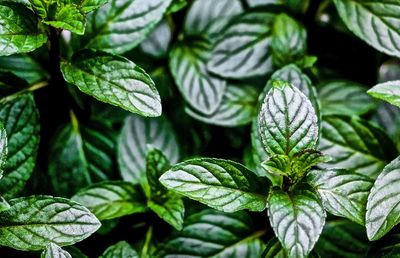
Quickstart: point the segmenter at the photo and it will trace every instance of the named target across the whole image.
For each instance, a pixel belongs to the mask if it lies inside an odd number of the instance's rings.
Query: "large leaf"
[[[198,38],[194,39],[188,39],[184,42],[180,42],[174,47],[170,53],[169,66],[179,90],[185,99],[195,110],[208,115],[216,111],[222,101],[226,85],[226,81],[212,75],[208,71],[206,67],[207,62],[211,56],[210,48],[211,44],[209,41],[203,38]]]
[[[232,161],[219,159],[205,158],[198,158],[189,160],[175,165],[160,178],[160,182],[169,189],[221,211],[230,212],[246,209],[254,211],[261,211],[265,209],[268,189],[268,183],[258,178],[254,173],[243,166]]]
[[[164,13],[172,0],[111,0],[110,2],[94,12],[89,16],[85,35],[82,41],[82,47],[96,49],[116,54],[121,54],[132,49],[143,41],[146,37],[154,28],[162,18]]]
[[[365,228],[359,225],[347,220],[334,220],[326,223],[323,231],[318,242],[317,243],[315,249],[322,257],[331,258],[343,257],[344,258],[357,258],[364,257],[370,245],[365,233]]]
[[[57,245],[53,243],[50,243],[41,255],[41,258],[72,258],[72,256],[66,251]]]
[[[321,233],[325,222],[326,215],[323,207],[318,195],[311,190],[303,186],[297,186],[294,190],[289,193],[279,189],[275,189],[271,191],[268,201],[268,212],[271,225],[275,233],[282,245],[287,251],[288,257],[307,257],[307,256],[313,248]]]
[[[34,170],[38,147],[39,145],[39,134],[40,128],[38,111],[32,94],[24,94],[5,102],[0,102],[0,122],[3,123],[6,130],[8,143],[8,154],[4,171],[4,176],[0,182],[0,194],[7,198],[14,196],[22,189]]]
[[[100,258],[139,258],[139,256],[135,250],[130,246],[130,244],[125,241],[121,241],[119,242],[109,247],[108,247]]]
[[[158,248],[155,257],[210,257],[217,258],[236,257],[247,258],[260,257],[263,250],[263,244],[258,238],[266,232],[260,231],[255,231],[251,218],[244,212],[231,213],[231,214],[219,212],[214,210],[206,210],[193,214],[186,219],[184,227],[182,231],[174,233],[169,239]]]
[[[316,170],[312,171],[308,174],[307,181],[319,194],[321,198],[325,209],[329,212],[337,216],[345,217],[361,225],[364,225],[366,208],[369,191],[371,190],[374,181],[370,178],[364,175],[362,175],[350,170],[340,169],[331,169],[327,170]]]
[[[396,157],[396,149],[393,143],[383,131],[376,127],[357,117],[335,116],[328,116],[324,118],[322,125],[322,137],[320,143],[320,150],[324,153],[332,157],[332,161],[328,163],[319,165],[325,168],[343,168],[353,170],[359,173],[375,178],[382,170],[386,164]]]
[[[376,105],[373,101],[371,97],[366,94],[366,88],[359,84],[353,82],[341,80],[337,80],[324,83],[318,86],[318,96],[321,102],[321,111],[323,115],[331,115],[335,114],[340,115],[361,115],[370,111],[376,107]]]
[[[14,54],[16,55],[8,56],[4,57],[0,56],[0,71],[5,72],[10,72],[21,78],[23,78],[32,84],[46,78],[48,75],[44,69],[32,58],[26,54]]]
[[[18,53],[23,53],[30,52],[43,45],[47,40],[47,35],[38,28],[38,21],[34,13],[22,4],[16,3],[9,1],[2,1],[0,4],[0,56],[6,56]]]
[[[304,149],[315,147],[318,139],[318,120],[314,109],[311,103],[305,95],[298,89],[287,82],[281,81],[274,81],[272,88],[264,99],[258,119],[260,135],[264,147],[269,155],[280,154],[292,155]]]
[[[222,101],[220,105],[212,114],[208,115],[204,115],[197,112],[189,108],[184,109],[187,113],[194,118],[205,123],[222,126],[229,127],[234,127],[248,124],[253,120],[256,115],[256,109],[258,97],[259,92],[252,86],[247,85],[243,85],[231,84],[226,89]]]
[[[85,206],[100,220],[107,220],[129,215],[135,213],[146,211],[146,206],[143,195],[138,191],[132,183],[115,181],[110,181],[108,182],[103,182],[92,185],[80,191],[72,197],[72,200]]]
[[[95,182],[106,180],[111,178],[116,166],[115,162],[116,136],[110,127],[103,125],[94,123],[90,126],[80,125],[74,118],[72,123],[61,128],[52,142],[49,159],[49,172],[54,189],[57,194],[63,196],[70,196],[74,194],[79,190]]]
[[[63,75],[66,81],[75,85],[83,92],[94,97],[100,101],[120,107],[131,112],[140,114],[146,116],[161,116],[161,100],[153,81],[142,69],[135,64],[124,57],[116,56],[103,52],[97,52],[90,50],[85,50],[74,55],[71,62],[62,62],[61,67]]]
[[[40,250],[45,248],[48,244],[53,243],[62,246],[71,245],[88,237],[100,227],[100,224],[96,217],[92,214],[84,207],[76,203],[66,199],[48,196],[34,196],[15,199],[10,201],[11,208],[0,213],[0,244],[20,250]]]
[[[169,121],[165,117],[155,118],[143,118],[133,115],[126,119],[120,136],[118,150],[118,161],[122,178],[126,181],[131,181],[135,183],[142,182],[146,177],[146,156],[149,149],[154,148],[161,150],[170,161],[171,163],[175,163],[179,160],[180,154],[177,138]]]
[[[157,58],[165,57],[167,55],[170,45],[172,38],[172,30],[170,26],[166,20],[161,21],[157,26],[147,38],[146,40],[142,42],[140,46],[141,50],[147,54],[148,54]]]
[[[400,28],[398,25],[400,21],[398,14],[400,11],[400,2],[389,0],[372,1],[366,0],[333,0],[341,17],[345,24],[353,33],[378,50],[389,55],[400,57],[400,49],[397,44],[400,40]]]
[[[398,157],[385,167],[376,180],[368,198],[366,217],[366,226],[368,238],[371,240],[376,240],[380,238],[390,231],[394,226],[400,223],[400,157]]]
[[[2,124],[0,122],[0,180],[3,176],[3,172],[6,162],[8,150],[7,143],[7,135],[6,130]]]
[[[378,84],[368,91],[369,92],[367,93],[376,98],[384,100],[390,103],[399,107],[400,107],[400,80],[398,81],[391,81],[384,83]]]
[[[261,12],[248,12],[233,19],[215,44],[208,67],[212,72],[226,78],[233,78],[240,79],[248,77],[259,76],[264,75],[272,70],[272,60],[270,56],[269,49],[271,42],[271,23],[273,22],[275,15],[271,13]]]

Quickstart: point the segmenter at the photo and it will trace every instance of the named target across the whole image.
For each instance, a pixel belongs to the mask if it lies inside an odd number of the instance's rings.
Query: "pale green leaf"
[[[215,209],[227,212],[232,212],[245,209],[253,211],[263,211],[266,207],[267,193],[269,188],[267,181],[259,178],[254,173],[243,166],[235,162],[227,160],[207,158],[198,158],[189,160],[175,165],[160,177],[160,182],[167,188],[187,197],[198,201]]]
[[[140,44],[140,47],[143,52],[157,58],[165,57],[167,55],[170,45],[172,38],[172,31],[167,21],[163,20],[164,21],[160,22],[147,38],[147,39]]]
[[[57,245],[51,242],[43,252],[42,251],[41,258],[72,258],[72,256],[66,251]]]
[[[365,215],[368,196],[374,181],[370,178],[368,176],[362,175],[350,170],[340,169],[329,169],[327,170],[314,170],[309,173],[307,177],[307,181],[319,194],[326,210],[334,215],[347,218],[361,225],[365,225]]]
[[[100,258],[139,258],[139,256],[136,251],[132,248],[130,244],[125,241],[121,241],[107,248],[103,254]]]
[[[271,225],[275,233],[282,245],[286,250],[289,257],[307,257],[313,248],[321,233],[325,222],[326,215],[323,207],[318,195],[311,190],[303,186],[298,186],[289,193],[279,189],[275,189],[271,191],[268,201],[268,212]]]
[[[39,114],[32,94],[23,94],[4,102],[0,102],[0,120],[4,125],[7,134],[8,152],[6,163],[4,170],[4,176],[0,181],[0,194],[7,198],[13,197],[22,189],[34,170],[40,135]]]
[[[3,176],[3,171],[5,167],[7,156],[8,151],[7,142],[7,135],[6,130],[2,124],[0,122],[0,180]]]
[[[377,240],[386,234],[396,225],[400,222],[400,158],[397,158],[386,166],[376,180],[368,198],[366,217],[366,226],[368,238],[371,240]]]
[[[51,243],[61,246],[71,245],[88,237],[100,227],[100,223],[94,215],[86,208],[72,201],[62,198],[47,196],[32,196],[10,200],[11,208],[0,213],[0,245],[7,246],[19,250],[41,250]]]
[[[22,4],[16,3],[9,1],[2,1],[0,4],[0,56],[6,56],[18,53],[24,53],[33,51],[43,45],[47,40],[47,35],[38,28],[38,21],[33,12]]]
[[[131,112],[140,114],[144,116],[161,116],[161,100],[153,81],[148,74],[134,63],[123,57],[113,55],[103,52],[98,52],[90,50],[85,50],[74,55],[71,62],[62,62],[61,67],[64,77],[66,81],[75,85],[83,92],[103,102],[111,104],[122,108]]]
[[[126,216],[135,213],[147,211],[144,197],[141,193],[131,182],[109,181],[94,184],[80,191],[72,197],[72,200],[78,202],[86,207],[100,220],[106,220]]]
[[[391,81],[379,84],[373,87],[372,89],[368,90],[368,94],[369,94],[374,97],[388,102],[398,107],[400,107],[400,80],[398,81]]]

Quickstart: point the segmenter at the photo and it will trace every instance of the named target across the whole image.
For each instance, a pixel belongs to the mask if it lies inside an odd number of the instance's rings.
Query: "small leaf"
[[[278,238],[274,237],[272,239],[267,242],[267,245],[263,254],[262,253],[262,258],[286,258],[287,256],[285,249],[284,250]]]
[[[24,53],[33,51],[43,45],[47,40],[47,35],[38,28],[38,21],[34,13],[22,4],[5,1],[0,2],[0,56],[6,56],[18,53]]]
[[[4,57],[0,56],[0,72],[10,72],[21,78],[24,78],[28,83],[32,84],[47,78],[48,76],[47,72],[32,58],[26,54],[14,54],[16,55],[8,56]]]
[[[293,174],[298,175],[298,177],[301,177],[307,173],[314,166],[318,165],[318,164],[327,162],[331,160],[330,156],[325,156],[324,154],[319,151],[311,149],[306,149],[294,154],[294,155],[291,162],[291,170]]]
[[[291,170],[291,162],[290,158],[286,155],[279,155],[279,154],[271,157],[262,163],[262,167],[267,171],[274,174],[279,175],[287,176],[290,174]]]
[[[101,225],[94,215],[89,212],[86,208],[76,203],[66,199],[48,196],[32,196],[10,200],[11,208],[0,213],[0,245],[7,246],[19,250],[27,251],[44,249],[48,244],[53,243],[62,246],[71,245],[88,237],[97,230]]]
[[[260,257],[264,246],[259,237],[265,233],[264,231],[255,231],[251,217],[244,212],[228,213],[224,213],[209,209],[201,211],[190,216],[185,220],[185,224],[182,231],[175,233],[157,249],[154,257],[212,257],[217,258],[236,257],[247,258]]]
[[[56,28],[68,30],[79,35],[83,35],[85,31],[85,27],[86,19],[85,14],[74,4],[67,4],[62,6],[58,6],[54,15],[54,18],[51,18],[44,21],[44,23],[51,26]]]
[[[215,209],[227,212],[232,212],[245,209],[253,211],[261,211],[265,209],[268,189],[268,182],[260,179],[251,171],[239,164],[228,160],[205,158],[193,159],[175,165],[171,169],[161,176],[160,181],[165,187],[178,193],[207,205]]]
[[[80,10],[84,12],[84,13],[88,13],[94,10],[99,8],[108,2],[110,0],[83,0],[81,1]]]
[[[147,180],[149,184],[152,195],[161,195],[167,192],[163,185],[159,181],[159,179],[165,171],[166,172],[170,167],[170,163],[167,157],[160,150],[156,149],[152,149],[147,153],[146,160],[146,168]]]
[[[102,52],[97,52],[90,50],[85,50],[74,55],[71,62],[62,62],[61,65],[62,72],[66,81],[75,85],[83,92],[103,102],[111,104],[122,108],[128,111],[145,116],[161,116],[161,100],[153,81],[142,69],[135,64],[124,57],[116,56]]]
[[[57,245],[53,243],[50,243],[41,255],[41,258],[72,258],[72,256],[66,251]]]
[[[365,225],[365,214],[368,196],[369,192],[373,185],[373,180],[365,175],[362,175],[350,170],[340,169],[331,169],[327,170],[316,170],[312,171],[308,174],[307,181],[319,194],[326,210],[334,215],[347,218],[361,225]]]
[[[274,19],[275,15],[271,13],[253,11],[235,17],[224,30],[223,34],[219,38],[216,43],[212,52],[210,61],[208,63],[208,68],[211,72],[216,74],[225,78],[241,79],[251,77],[264,75],[272,70],[272,60],[270,54],[269,47],[271,43],[271,26]]]
[[[320,100],[321,104],[321,110],[324,115],[345,115],[349,116],[356,115],[361,115],[366,113],[374,109],[376,105],[370,96],[365,93],[366,89],[361,85],[357,83],[352,82],[343,80],[337,80],[324,83],[318,86],[318,96]]]
[[[122,54],[132,49],[141,43],[146,37],[155,27],[162,18],[172,0],[110,0],[110,2],[89,15],[85,34],[81,42],[81,48],[88,48],[100,50],[115,54]]]
[[[183,225],[185,209],[183,201],[180,196],[172,193],[168,193],[163,196],[161,202],[150,200],[148,203],[148,207],[154,212],[162,219],[172,226],[177,230],[181,230]]]
[[[384,83],[378,84],[368,91],[369,92],[367,93],[376,98],[381,99],[390,103],[396,106],[400,107],[400,80],[398,81],[391,81]]]
[[[139,258],[139,256],[135,250],[130,246],[130,244],[125,241],[121,241],[114,245],[113,245],[106,249],[106,250],[100,258]]]
[[[197,39],[188,40],[184,42],[179,42],[170,52],[169,64],[170,70],[172,74],[180,92],[191,107],[198,111],[207,115],[214,113],[221,104],[226,86],[226,81],[212,75],[206,70],[206,64],[210,57],[211,43],[204,38],[195,38]]]
[[[315,147],[318,139],[318,122],[316,114],[311,103],[305,95],[299,90],[288,82],[280,81],[275,81],[274,85],[264,100],[258,117],[259,129],[262,142],[265,149],[269,155],[280,154],[285,154],[290,156],[304,149]]]
[[[346,25],[353,33],[376,49],[389,55],[400,57],[400,50],[398,47],[398,43],[400,39],[400,29],[398,25],[400,19],[397,15],[400,9],[400,3],[397,1],[390,1],[386,0],[376,1],[341,0],[340,0],[334,0],[335,4],[340,16]],[[368,24],[368,30],[365,29],[366,24]]]
[[[169,121],[165,117],[155,118],[144,118],[132,115],[125,120],[119,140],[118,153],[118,161],[122,178],[126,181],[130,181],[136,183],[143,182],[146,178],[146,156],[149,149],[156,148],[163,152],[164,155],[169,159],[171,163],[175,163],[179,160],[180,154],[177,138]]]
[[[0,120],[4,125],[7,135],[8,154],[4,170],[4,176],[0,181],[0,194],[8,199],[16,195],[24,186],[26,182],[30,177],[34,169],[39,143],[40,134],[39,114],[32,94],[23,94],[6,101],[0,101]]]
[[[285,249],[286,249],[289,257],[306,257],[311,252],[321,233],[325,222],[326,215],[319,198],[317,194],[307,188],[301,186],[297,186],[296,189],[289,193],[284,192],[278,188],[271,191],[268,201],[268,212],[271,225],[276,235]]]
[[[360,174],[366,175],[372,178],[376,178],[386,164],[396,157],[397,154],[395,146],[391,139],[381,129],[376,127],[357,117],[335,116],[328,116],[323,118],[322,129],[322,137],[320,143],[320,151],[333,158],[330,162],[319,165],[324,168],[343,168],[353,170]]]
[[[400,222],[400,168],[400,158],[397,158],[386,166],[376,180],[368,197],[366,217],[366,226],[368,238],[372,241],[380,238],[386,234],[396,225]]]
[[[133,184],[127,182],[111,181],[94,184],[80,191],[72,197],[72,200],[78,202],[86,207],[100,220],[106,220],[126,216],[132,214],[146,211],[146,207],[144,197],[135,187]]]
[[[2,124],[0,124],[0,180],[3,176],[3,173],[6,162],[8,150],[7,143],[7,135],[6,130]]]

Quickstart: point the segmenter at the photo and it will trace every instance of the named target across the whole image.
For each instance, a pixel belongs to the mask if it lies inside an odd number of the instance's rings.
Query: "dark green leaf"
[[[174,234],[164,243],[158,249],[154,257],[197,257],[232,258],[236,257],[247,258],[260,257],[264,246],[259,237],[266,232],[260,231],[255,231],[250,217],[245,212],[229,213],[224,213],[213,210],[205,210],[194,214],[187,218],[184,225],[183,230]]]
[[[398,234],[391,234],[377,242],[373,245],[373,246],[369,251],[367,257],[370,258],[399,258],[400,256],[400,234],[396,233]]]
[[[262,255],[262,258],[287,258],[287,255],[285,249],[283,249],[281,243],[280,243],[278,238],[275,237],[268,241],[268,242],[264,252]]]
[[[325,222],[326,215],[318,195],[309,189],[302,186],[297,186],[296,189],[289,193],[283,191],[279,189],[274,189],[270,194],[268,201],[268,211],[270,223],[282,245],[287,251],[289,257],[306,257],[311,252],[321,233]]]
[[[212,46],[208,40],[202,38],[198,38],[192,40],[178,43],[170,53],[169,66],[179,90],[187,102],[196,110],[207,115],[209,115],[215,112],[221,104],[226,86],[226,81],[212,75],[208,71],[206,67],[207,62],[211,56],[210,47]]]
[[[274,19],[275,15],[271,13],[259,12],[253,12],[248,12],[233,19],[229,24],[215,44],[208,66],[210,71],[226,78],[234,78],[241,79],[249,77],[264,75],[272,70],[272,60],[270,56],[269,49],[271,42],[271,26]]]
[[[373,184],[373,180],[366,176],[362,175],[350,170],[340,169],[332,169],[328,170],[316,170],[312,171],[308,174],[307,181],[319,194],[322,199],[325,209],[334,215],[347,218],[361,225],[365,225],[365,215],[368,196]]]
[[[107,182],[103,182],[92,185],[80,191],[72,197],[72,200],[78,202],[86,207],[100,220],[107,220],[129,215],[135,213],[146,211],[146,207],[144,197],[135,187],[134,185],[128,182],[111,181]]]
[[[353,33],[378,50],[389,55],[400,57],[400,48],[397,46],[400,39],[400,27],[398,26],[400,19],[398,15],[400,11],[400,2],[388,0],[372,1],[346,0],[333,0],[342,19],[346,25]],[[365,29],[367,25],[369,29]]]
[[[400,223],[400,158],[397,158],[386,166],[376,180],[368,198],[366,217],[366,226],[368,238],[371,240],[376,240],[380,238],[390,231],[394,226]]]
[[[390,103],[399,107],[400,107],[400,80],[398,81],[391,81],[379,84],[375,86],[367,92],[371,95],[376,98],[384,100]]]
[[[103,254],[100,258],[139,258],[139,256],[135,250],[125,241],[121,241],[116,244],[109,247]]]
[[[161,195],[167,192],[163,185],[159,181],[159,179],[165,171],[166,172],[170,167],[170,163],[167,157],[160,150],[156,149],[152,149],[147,153],[146,160],[146,168],[147,180],[149,184],[151,192],[151,195]]]
[[[100,101],[120,107],[131,112],[146,116],[161,116],[161,100],[153,81],[142,69],[132,62],[125,58],[101,52],[86,50],[74,55],[72,62],[62,62],[61,67],[64,77],[66,81],[75,85],[83,92],[94,97]]]
[[[167,188],[192,199],[196,200],[213,208],[227,212],[232,212],[245,209],[253,211],[263,211],[266,207],[267,194],[269,186],[267,182],[260,179],[251,171],[239,164],[228,160],[205,158],[193,159],[175,165],[160,178],[160,182]]]
[[[72,258],[72,256],[66,251],[57,245],[53,243],[50,243],[41,255],[41,258]]]
[[[146,156],[149,149],[156,148],[163,152],[163,153],[172,163],[176,163],[179,160],[180,154],[177,138],[169,121],[165,117],[157,118],[142,118],[138,116],[131,116],[126,119],[120,136],[118,150],[118,161],[122,178],[126,181],[131,181],[135,183],[143,182],[146,177]]]
[[[10,72],[21,78],[25,79],[27,81],[32,84],[48,77],[48,75],[46,71],[42,69],[42,68],[34,59],[29,56],[25,54],[17,54],[12,56],[2,57],[0,55],[0,72]]]
[[[3,123],[7,133],[8,147],[8,153],[6,163],[4,170],[4,176],[0,182],[0,194],[7,198],[13,197],[22,189],[34,170],[38,147],[39,145],[39,136],[40,128],[38,111],[32,94],[23,94],[5,102],[0,102],[0,121]]]
[[[6,56],[18,53],[24,53],[33,51],[47,42],[47,35],[38,28],[38,22],[33,12],[22,4],[16,3],[9,1],[2,1],[0,4],[0,56]]]
[[[161,200],[150,200],[148,203],[148,207],[158,215],[159,217],[178,230],[181,230],[184,221],[184,217],[185,209],[183,201],[180,196],[172,193],[168,193],[162,196]]]
[[[6,130],[2,124],[0,122],[0,180],[3,176],[3,171],[5,167],[7,156],[8,151],[7,142],[7,135]]]
[[[40,250],[45,248],[48,244],[53,243],[62,246],[71,245],[88,237],[100,227],[100,223],[92,213],[84,207],[76,203],[66,199],[48,196],[32,196],[10,200],[11,208],[0,213],[0,245],[7,246],[19,250]]]
[[[321,166],[325,168],[343,168],[353,170],[360,174],[366,175],[371,177],[376,178],[386,164],[397,156],[395,145],[382,130],[370,124],[363,120],[356,117],[336,116],[328,116],[324,118],[322,125],[322,137],[320,143],[320,150],[327,155],[332,156],[332,161]]]

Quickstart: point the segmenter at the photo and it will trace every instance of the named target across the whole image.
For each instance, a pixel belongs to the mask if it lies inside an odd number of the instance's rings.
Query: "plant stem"
[[[153,233],[153,228],[151,225],[147,231],[145,241],[142,250],[142,252],[140,257],[144,258],[149,257],[148,254],[149,248],[150,246]]]
[[[62,76],[60,68],[60,60],[61,56],[60,47],[60,31],[53,27],[49,27],[49,34],[50,46],[49,53],[50,63],[51,67],[50,68],[52,77],[52,81],[56,83],[57,84],[62,83],[64,84],[63,76]]]

